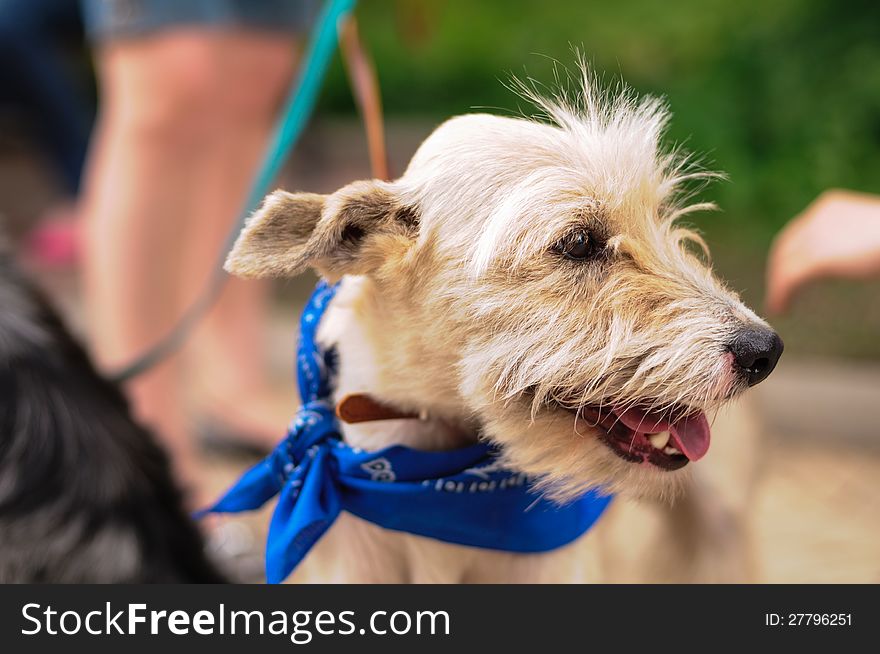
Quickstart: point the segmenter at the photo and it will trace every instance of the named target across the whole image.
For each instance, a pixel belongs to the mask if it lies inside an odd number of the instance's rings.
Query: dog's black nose
[[[738,334],[731,345],[731,350],[736,364],[746,379],[749,386],[754,386],[768,377],[775,367],[783,351],[784,345],[782,340],[776,332],[766,327],[747,327]]]

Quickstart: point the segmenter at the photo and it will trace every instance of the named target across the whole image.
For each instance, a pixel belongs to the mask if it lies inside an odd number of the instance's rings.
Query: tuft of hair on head
[[[594,180],[602,180],[609,185],[621,184],[631,188],[636,187],[651,195],[659,208],[659,219],[670,224],[688,213],[718,208],[711,202],[691,202],[710,181],[726,179],[723,174],[706,169],[699,159],[679,145],[665,147],[663,142],[671,114],[665,99],[648,95],[640,96],[622,80],[606,86],[580,51],[575,50],[576,66],[573,70],[553,60],[554,85],[549,87],[530,77],[511,76],[506,86],[536,109],[536,113],[524,117],[538,122],[549,123],[559,128],[572,144],[568,151],[576,160],[571,162],[580,167]],[[613,196],[614,188],[607,188],[608,195]]]

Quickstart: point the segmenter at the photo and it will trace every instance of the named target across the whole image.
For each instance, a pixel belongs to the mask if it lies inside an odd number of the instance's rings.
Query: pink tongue
[[[674,423],[670,423],[659,414],[646,412],[637,408],[631,408],[621,412],[615,411],[621,422],[629,428],[638,433],[650,434],[668,431],[675,446],[691,461],[696,461],[705,456],[710,444],[710,429],[704,413],[700,412],[688,416],[679,420]]]

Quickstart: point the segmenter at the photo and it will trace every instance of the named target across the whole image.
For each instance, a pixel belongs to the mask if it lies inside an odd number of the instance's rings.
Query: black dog
[[[102,377],[43,297],[17,272],[9,258],[0,253],[0,582],[222,582],[224,578],[205,557],[202,537],[183,509],[182,497],[171,476],[168,459],[149,433],[132,419],[125,398],[115,385]]]

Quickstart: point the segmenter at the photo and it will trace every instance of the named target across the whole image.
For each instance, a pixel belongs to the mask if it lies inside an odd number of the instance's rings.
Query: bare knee
[[[227,56],[217,77],[217,110],[223,120],[237,124],[265,124],[274,121],[282,101],[288,93],[294,73],[296,57],[295,45],[290,37],[252,32],[228,34],[223,48]]]
[[[122,127],[128,135],[151,145],[170,144],[183,147],[201,146],[221,138],[234,138],[234,134],[269,129],[291,80],[294,62],[292,42],[272,36],[227,34],[196,31],[175,33],[108,46],[99,56],[105,115],[108,120]]]

